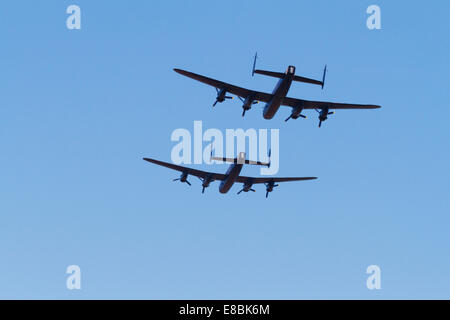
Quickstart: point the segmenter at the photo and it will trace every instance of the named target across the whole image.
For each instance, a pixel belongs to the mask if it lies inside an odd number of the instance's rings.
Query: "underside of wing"
[[[243,98],[251,97],[255,100],[265,102],[271,101],[272,95],[267,93],[256,91],[251,90],[240,87],[224,82],[210,78],[197,74],[187,71],[179,69],[174,69],[174,71],[178,73],[193,79],[209,85],[219,89],[223,89],[232,94],[239,96]]]
[[[207,172],[186,167],[181,166],[170,163],[165,162],[149,158],[143,158],[143,160],[162,166],[188,174],[194,176],[201,178],[211,177],[214,180],[218,180],[223,181],[226,177],[226,175],[217,173],[209,172]]]
[[[272,178],[268,177],[266,178],[260,177],[256,178],[252,177],[239,176],[236,181],[241,183],[252,182],[252,184],[257,184],[273,182],[281,182],[298,181],[313,180],[318,178],[316,177],[286,177]]]
[[[381,107],[379,105],[361,104],[356,104],[338,103],[330,102],[312,101],[292,98],[286,97],[281,104],[288,106],[296,108],[309,109],[363,109],[376,109]]]

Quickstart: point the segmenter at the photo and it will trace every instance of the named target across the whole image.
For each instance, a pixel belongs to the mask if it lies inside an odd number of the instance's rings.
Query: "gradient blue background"
[[[0,298],[146,298],[150,299],[225,298],[303,299],[328,298],[386,299],[397,298],[450,298],[449,133],[449,3],[417,1],[225,1],[7,1],[0,6],[0,178]],[[281,176],[318,175],[318,181],[282,184],[266,201],[261,185],[256,193],[236,195],[237,185],[226,196],[218,193],[216,181],[202,196],[200,182],[192,177],[193,187],[170,181],[179,174],[140,160],[144,155],[170,162],[171,132],[177,128],[193,129],[193,120],[203,120],[203,128],[280,128],[280,172]],[[330,66],[325,90],[305,84],[294,83],[288,95],[300,98],[383,105],[383,109],[370,111],[339,111],[318,130],[315,112],[307,112],[309,119],[284,122],[290,111],[282,109],[272,121],[263,120],[259,104],[241,119],[240,103],[233,101],[218,105],[213,111],[214,89],[174,73],[172,67],[180,67],[249,88],[271,92],[276,79],[250,75],[253,54],[257,50],[260,56],[258,67],[281,72],[290,64],[297,65],[297,74],[320,78],[324,63]],[[382,31],[369,31],[366,26],[366,8],[376,2],[382,9]],[[74,263],[82,269],[82,291],[67,290],[65,268]],[[382,269],[382,290],[373,292],[366,288],[366,268],[373,263]],[[78,31],[66,29],[66,7],[74,3],[82,8],[82,29]],[[242,174],[258,175],[258,168],[245,167]],[[224,173],[226,166],[215,165],[212,170]],[[201,165],[195,168],[211,170],[211,166]]]

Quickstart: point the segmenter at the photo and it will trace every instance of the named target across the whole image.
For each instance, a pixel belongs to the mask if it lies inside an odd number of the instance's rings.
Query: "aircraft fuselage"
[[[227,193],[233,185],[234,184],[242,169],[243,165],[244,164],[232,164],[226,172],[227,178],[220,183],[219,189],[220,193]]]
[[[295,66],[289,66],[286,72],[286,77],[279,80],[277,84],[272,93],[273,97],[265,106],[263,112],[263,117],[266,119],[272,119],[280,107],[290,88],[295,74]]]

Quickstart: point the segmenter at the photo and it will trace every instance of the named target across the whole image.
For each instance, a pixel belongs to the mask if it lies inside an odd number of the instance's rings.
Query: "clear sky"
[[[0,298],[71,298],[222,299],[232,298],[291,299],[337,298],[341,299],[450,298],[449,127],[449,2],[442,1],[252,1],[25,1],[5,1],[0,7],[0,174]],[[219,194],[217,181],[202,195],[199,179],[191,178],[193,186],[172,182],[178,173],[142,161],[144,156],[170,161],[172,131],[179,128],[193,129],[193,120],[202,120],[204,128],[280,128],[280,176],[319,176],[316,181],[283,184],[265,199],[263,186],[256,186],[257,192],[237,195],[238,185],[225,195]],[[325,62],[329,68],[325,89],[295,82],[289,93],[290,97],[383,105],[381,110],[339,111],[318,130],[315,112],[305,112],[310,118],[284,122],[290,111],[284,108],[271,121],[263,120],[261,106],[256,106],[242,119],[240,103],[231,100],[212,109],[215,89],[174,73],[171,68],[178,67],[256,90],[271,91],[277,79],[250,75],[252,58],[256,50],[259,54],[258,68],[283,72],[289,64],[296,65],[298,74],[319,79]],[[66,8],[72,4],[80,5],[82,14],[81,30],[66,29]],[[66,267],[79,264],[82,275],[81,291],[66,289]],[[381,267],[381,291],[366,289],[366,267],[374,264]],[[366,26],[368,5],[380,5],[382,29],[370,31]],[[227,166],[202,164],[192,167],[224,173]],[[258,168],[244,167],[242,175],[258,175]]]

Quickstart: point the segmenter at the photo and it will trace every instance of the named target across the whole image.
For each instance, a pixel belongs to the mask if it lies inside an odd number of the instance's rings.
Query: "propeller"
[[[203,187],[202,190],[202,195],[204,193],[206,186],[202,184],[202,187]],[[197,177],[200,181],[202,181],[203,184],[204,181],[205,180],[200,177]]]
[[[183,184],[184,182],[187,183],[190,187],[191,185],[191,183],[187,180],[188,174],[188,172],[183,172],[179,178],[173,179],[173,181],[181,181]]]
[[[274,190],[272,189],[279,186],[279,185],[274,183],[274,181],[269,181],[271,182],[265,183],[266,187],[266,198],[268,198],[268,194]]]
[[[293,114],[291,114],[286,120],[285,118],[285,122],[286,122],[292,118],[293,116]],[[299,113],[298,117],[301,117],[305,119],[307,118],[307,116],[300,114]]]
[[[202,177],[198,177],[199,180],[202,181],[202,194],[204,193],[205,189],[205,188],[209,187],[210,183],[214,181],[213,177],[211,174],[203,178]]]
[[[191,185],[191,184],[188,180],[182,181],[181,180],[181,178],[175,178],[177,179],[173,179],[173,181],[179,181],[179,180],[182,182],[186,182],[190,187]]]
[[[243,189],[242,189],[237,193],[238,195],[242,192],[245,191],[246,192],[250,191],[255,192],[255,190],[253,189],[249,189],[246,191],[244,187]]]
[[[209,188],[210,183],[214,181],[214,178],[213,180],[212,175],[210,175],[208,176],[203,178],[199,177],[197,177],[202,183],[202,193],[205,193],[205,190],[208,186]]]
[[[219,101],[221,100],[217,98],[215,102],[213,103],[213,107],[215,107],[218,102],[222,102],[224,101],[222,100],[223,101]],[[233,99],[233,97],[231,96],[225,96],[224,99]]]
[[[224,101],[222,100],[223,101],[219,101],[221,100],[217,98],[215,102],[214,102],[212,106],[215,107],[218,102],[222,102]],[[233,97],[229,96],[225,96],[224,99],[233,99]]]
[[[244,104],[242,108],[243,108],[242,118],[243,116],[244,118],[246,111],[251,109],[251,105],[257,104],[260,102],[258,101],[252,101],[252,98],[243,99],[242,97],[238,96],[238,97]]]
[[[328,108],[321,109],[319,112],[319,110],[315,108],[314,110],[319,113],[319,128],[320,128],[323,121],[327,120],[327,116],[330,115],[335,114],[335,112],[333,111],[330,112]]]
[[[233,97],[231,96],[226,96],[226,91],[223,89],[219,90],[218,88],[215,88],[217,93],[216,101],[214,102],[213,107],[215,107],[215,106],[218,102],[222,102],[226,99],[233,99]]]

